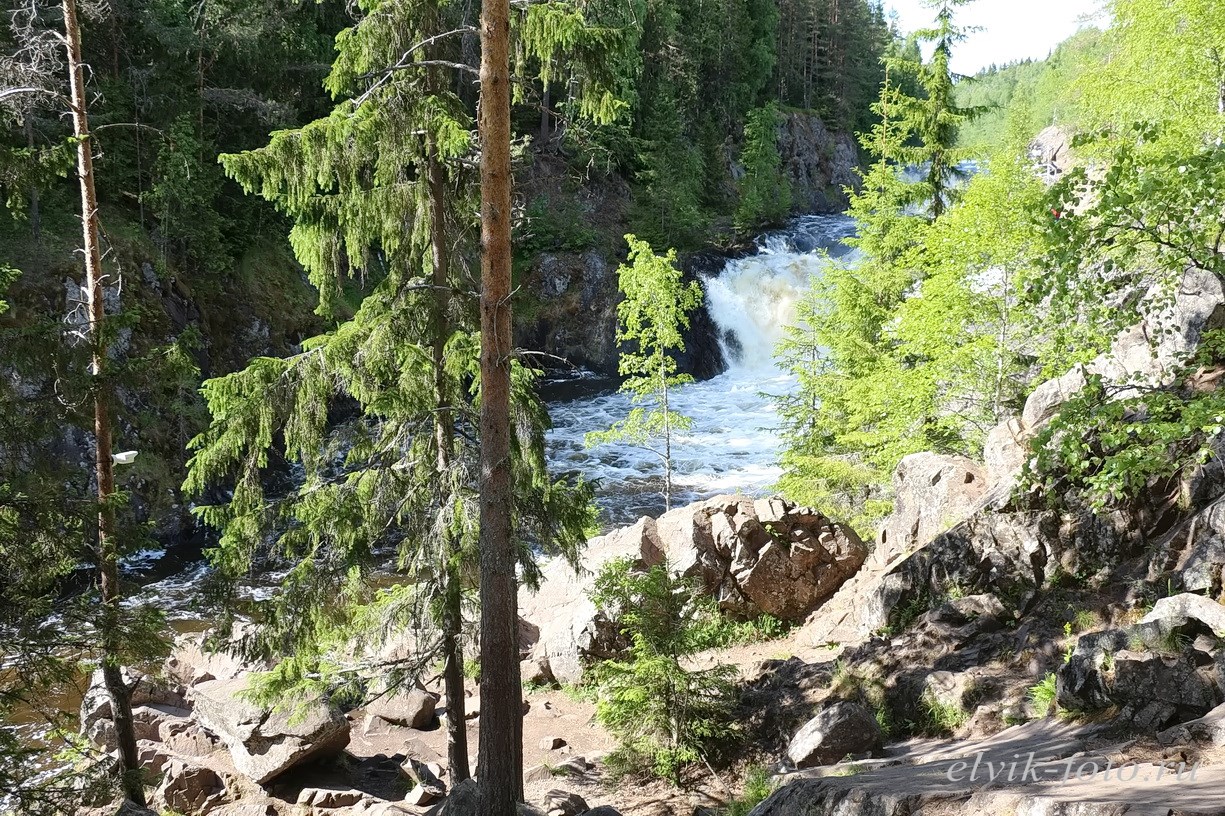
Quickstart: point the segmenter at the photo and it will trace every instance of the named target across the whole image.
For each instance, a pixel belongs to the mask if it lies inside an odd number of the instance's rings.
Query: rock
[[[604,805],[605,806],[600,806],[586,812],[585,816],[622,816],[621,812],[610,806]]]
[[[375,698],[366,705],[366,713],[397,725],[404,726],[420,730],[427,730],[437,725],[438,719],[436,709],[439,698],[419,685],[408,688],[402,688],[389,691],[385,689],[375,689]]]
[[[121,669],[122,680],[128,689],[138,739],[157,739],[157,722],[160,717],[184,715],[187,704],[181,688],[126,667]],[[88,737],[93,744],[113,751],[116,746],[110,698],[100,668],[91,675],[90,684],[82,699],[80,707],[80,733]],[[138,717],[136,713],[143,708],[149,708]]]
[[[524,771],[524,776],[525,782],[530,783],[546,781],[552,778],[554,774],[552,769],[545,765],[537,765],[529,768]]]
[[[1215,708],[1203,717],[1168,728],[1158,734],[1158,739],[1163,745],[1186,744],[1194,742],[1206,743],[1216,747],[1225,746],[1225,704]]]
[[[539,686],[541,687],[557,685],[557,681],[553,674],[549,659],[543,655],[521,661],[520,670],[522,681],[525,685]]]
[[[1030,144],[1028,154],[1030,160],[1036,163],[1046,174],[1049,180],[1054,181],[1071,169],[1073,165],[1071,134],[1065,129],[1055,124],[1041,131]]]
[[[797,111],[786,114],[778,129],[778,145],[783,171],[789,181],[794,209],[798,212],[842,212],[848,203],[844,190],[858,188],[860,181],[855,170],[858,166],[858,147],[850,133],[829,131],[819,115]]]
[[[180,813],[204,814],[222,804],[226,797],[226,785],[220,776],[210,768],[191,765],[180,759],[172,759],[167,766],[163,779],[154,794],[154,800],[169,809]]]
[[[138,755],[140,766],[154,776],[160,775],[170,759],[166,751],[166,746],[156,742],[142,739],[137,742]]]
[[[1202,630],[1209,632],[1217,638],[1225,638],[1225,606],[1207,597],[1188,593],[1158,599],[1152,610],[1138,623],[1140,635],[1147,643],[1152,643],[1165,636],[1177,634],[1191,640]]]
[[[205,648],[206,633],[192,633],[177,636],[170,656],[166,662],[167,674],[185,687],[189,687],[212,680],[226,680],[233,679],[252,669],[265,669],[270,667],[266,665],[249,666],[237,658],[224,652],[212,652]]]
[[[247,686],[246,677],[204,682],[192,688],[190,693],[196,719],[208,729],[218,735],[228,748],[238,771],[262,785],[297,764],[338,754],[349,743],[349,722],[337,709],[320,699],[304,702],[291,712],[281,712],[255,706],[241,697]]]
[[[1121,709],[1120,719],[1129,720],[1136,729],[1149,732],[1204,715],[1225,700],[1220,676],[1208,655],[1188,649],[1177,655],[1162,655],[1132,650],[1133,643],[1141,639],[1137,628],[1132,630],[1113,630],[1082,636],[1069,659],[1057,672],[1057,699],[1060,706],[1068,710],[1094,712],[1115,706]]]
[[[928,452],[910,455],[902,459],[893,476],[895,499],[894,511],[884,524],[878,536],[877,548],[889,554],[910,552],[969,517],[988,488],[988,477],[985,471],[975,463],[963,457],[946,456]]]
[[[575,756],[562,763],[553,770],[552,775],[562,775],[579,776],[584,775],[594,767],[584,756]]]
[[[989,487],[994,487],[999,484],[1012,482],[1020,473],[1028,457],[1028,438],[1020,418],[1010,418],[994,428],[989,432],[984,444],[984,460]]]
[[[567,742],[565,739],[554,736],[548,736],[541,739],[538,746],[542,750],[550,751],[557,750],[566,746]]]
[[[416,807],[423,807],[431,805],[442,800],[445,796],[445,790],[420,784],[416,784],[405,796],[404,800],[405,804]]]
[[[1022,415],[1022,424],[1026,432],[1032,434],[1037,432],[1058,412],[1061,406],[1085,388],[1087,381],[1084,368],[1079,366],[1059,377],[1045,382],[1036,387],[1027,399]]]
[[[441,780],[442,768],[438,763],[427,763],[410,756],[400,764],[400,770],[406,777],[423,786],[437,788],[445,794],[446,786]]]
[[[336,789],[308,787],[301,790],[296,800],[296,804],[321,809],[333,809],[351,807],[360,804],[366,797],[361,791],[350,789]]]
[[[77,816],[159,816],[156,812],[148,808],[138,805],[130,800],[124,800],[99,807],[79,811]]]
[[[554,559],[543,565],[540,589],[534,593],[527,587],[521,589],[519,595],[520,615],[532,625],[526,628],[530,642],[523,645],[530,650],[529,660],[546,660],[557,682],[572,683],[581,679],[584,660],[615,657],[627,646],[616,625],[599,611],[589,597],[594,584],[594,577],[605,564],[616,559],[625,558],[642,565],[660,556],[654,520],[645,517],[634,525],[591,541],[584,552],[583,573],[578,573],[562,559]]]
[[[205,756],[217,749],[219,743],[216,737],[192,719],[168,719],[161,722],[158,729],[159,740],[171,751],[182,756],[191,757]]]
[[[588,812],[589,808],[585,800],[577,794],[557,789],[545,793],[544,806],[547,816],[577,816]]]
[[[882,735],[878,724],[872,714],[860,705],[849,702],[837,702],[823,711],[803,726],[792,739],[787,750],[788,757],[795,766],[800,769],[836,763],[849,754],[859,754],[875,750],[880,746]]]
[[[480,799],[479,790],[475,779],[468,779],[456,786],[449,796],[447,796],[436,816],[485,816],[486,812],[483,808]],[[519,816],[540,816],[540,811],[527,805],[519,804],[518,809]]]

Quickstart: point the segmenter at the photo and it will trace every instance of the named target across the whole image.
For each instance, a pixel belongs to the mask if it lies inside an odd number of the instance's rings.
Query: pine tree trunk
[[[482,252],[481,331],[481,471],[480,514],[481,688],[482,710],[478,766],[483,816],[516,816],[516,803],[523,799],[521,682],[518,656],[516,553],[511,533],[512,479],[510,456],[511,272],[511,202],[509,47],[509,0],[482,0],[480,113]]]
[[[110,500],[115,491],[112,455],[112,436],[109,412],[109,387],[105,379],[106,343],[104,331],[105,312],[98,219],[86,94],[75,0],[63,0],[63,8],[74,133],[76,139],[90,327],[89,335],[92,350],[96,481],[100,507],[96,558],[101,598],[100,629],[103,679],[110,698],[119,751],[123,790],[127,798],[143,806],[145,801],[130,702],[130,693],[123,681],[119,661],[120,642],[119,623],[121,611],[114,515]]]
[[[449,481],[454,447],[454,432],[450,397],[445,369],[445,352],[449,331],[448,311],[450,298],[449,267],[445,220],[445,173],[434,146],[429,146],[429,190],[431,221],[431,242],[435,303],[432,330],[433,337],[432,362],[434,369],[435,404],[435,440],[437,451],[437,476],[442,483]],[[468,754],[463,659],[460,637],[462,630],[461,552],[459,542],[451,535],[446,543],[443,630],[444,685],[447,701],[448,755],[452,786],[470,777]]]
[[[35,241],[41,241],[41,223],[40,194],[37,182],[33,180],[30,185],[29,196],[29,221],[31,229],[31,234]],[[35,145],[33,125],[33,114],[32,110],[26,113],[23,124],[27,147],[33,156]]]

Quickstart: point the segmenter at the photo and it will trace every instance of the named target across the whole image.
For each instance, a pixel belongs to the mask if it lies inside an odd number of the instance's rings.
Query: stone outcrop
[[[796,768],[801,769],[837,763],[848,755],[868,753],[880,747],[882,736],[880,728],[872,713],[861,706],[850,702],[837,702],[824,710],[802,727],[791,740],[787,750],[787,756]]]
[[[188,814],[205,814],[222,804],[226,798],[226,783],[219,774],[210,768],[191,765],[181,760],[175,759],[168,762],[161,782],[154,794],[154,800],[173,812]]]
[[[366,713],[391,723],[421,730],[433,727],[438,721],[436,710],[440,698],[418,685],[389,691],[376,689],[374,698],[365,707]]]
[[[1122,629],[1111,629],[1082,636],[1057,675],[1058,703],[1067,710],[1092,712],[1115,707],[1120,722],[1129,722],[1138,730],[1150,733],[1207,715],[1225,701],[1225,654],[1217,650],[1218,631],[1225,633],[1225,606],[1198,595],[1184,594],[1162,599],[1138,624]]]
[[[908,816],[919,814],[1024,814],[1028,816],[1136,816],[1174,813],[1221,814],[1220,792],[1225,784],[1225,768],[1219,765],[1201,767],[1193,776],[1186,765],[1179,774],[1178,760],[1165,761],[1141,754],[1132,759],[1121,747],[1102,740],[1096,727],[1063,724],[1051,719],[1010,728],[988,739],[900,746],[881,760],[856,761],[823,769],[823,776],[795,775],[753,811],[752,816]]]
[[[814,212],[827,213],[844,211],[849,202],[844,189],[857,187],[860,182],[856,169],[859,165],[858,147],[852,134],[831,132],[818,116],[801,112],[788,112],[778,129],[778,147],[783,171],[791,186],[793,209],[797,212],[810,213]]]
[[[588,543],[581,572],[559,560],[545,565],[540,591],[520,590],[521,643],[536,677],[552,676],[559,682],[573,682],[580,678],[584,661],[613,657],[627,647],[615,622],[595,607],[589,597],[596,573],[611,560],[623,558],[642,568],[664,563],[676,574],[697,581],[727,612],[751,618],[764,613],[788,621],[802,620],[857,572],[868,551],[854,532],[813,511],[776,498],[757,500],[727,495],[674,510],[655,520],[647,518]]]
[[[969,459],[926,452],[911,455],[902,459],[893,476],[895,503],[893,512],[882,527],[877,540],[877,557],[907,553],[970,516],[988,488],[988,476],[984,469]]]
[[[182,688],[132,669],[124,668],[122,674],[124,684],[129,690],[137,739],[156,738],[159,724],[163,718],[187,715],[187,703]],[[80,705],[80,733],[97,746],[113,751],[117,746],[110,699],[100,668],[92,674],[89,686]]]
[[[302,703],[289,711],[276,711],[250,703],[242,696],[247,687],[247,677],[239,677],[232,680],[217,680],[201,683],[191,689],[190,696],[196,719],[219,737],[228,749],[237,770],[257,783],[264,784],[289,769],[304,762],[336,755],[348,744],[350,736],[348,720],[328,703],[318,699]]]

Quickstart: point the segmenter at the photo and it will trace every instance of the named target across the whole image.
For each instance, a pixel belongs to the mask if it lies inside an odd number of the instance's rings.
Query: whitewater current
[[[782,473],[778,463],[781,448],[775,398],[795,388],[795,379],[775,365],[775,350],[813,278],[820,276],[831,260],[849,253],[842,240],[854,233],[854,221],[847,216],[800,217],[786,229],[760,237],[753,255],[729,261],[720,273],[704,278],[705,306],[720,332],[720,341],[729,369],[713,379],[681,386],[670,397],[671,408],[693,420],[691,428],[673,437],[674,506],[724,493],[759,495],[768,491]],[[584,437],[625,417],[632,407],[630,396],[614,391],[611,382],[606,393],[549,403],[554,426],[547,439],[550,462],[555,471],[577,471],[598,482],[597,499],[605,529],[631,523],[643,515],[656,515],[664,509],[661,459],[655,452],[617,443],[588,448]]]

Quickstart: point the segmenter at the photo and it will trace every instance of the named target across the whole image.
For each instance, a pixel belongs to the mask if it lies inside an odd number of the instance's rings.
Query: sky
[[[1086,18],[1103,21],[1100,11],[1102,0],[978,0],[958,10],[958,20],[961,25],[979,27],[955,50],[952,68],[958,73],[970,75],[991,64],[1001,64],[1026,58],[1045,58],[1055,46],[1076,32]],[[901,30],[907,32],[930,26],[936,14],[920,0],[885,0],[886,10],[893,9],[898,13]]]

